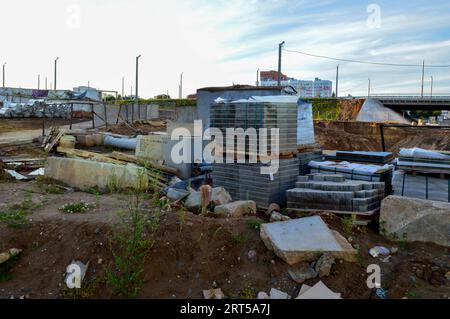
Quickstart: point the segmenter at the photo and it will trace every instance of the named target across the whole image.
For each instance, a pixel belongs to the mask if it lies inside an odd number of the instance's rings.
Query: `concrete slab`
[[[313,216],[282,222],[263,224],[261,227],[260,234],[261,238],[268,249],[274,251],[275,254],[286,262],[291,265],[305,261],[312,261],[318,258],[324,253],[328,253],[335,258],[351,261],[355,261],[356,250],[341,236],[338,233],[331,231],[319,216]]]
[[[336,293],[332,291],[321,281],[320,280],[317,284],[310,288],[304,289],[302,289],[299,295],[296,299],[342,299],[340,293]],[[302,290],[304,291],[302,294]]]
[[[394,196],[390,196],[382,201],[380,220],[380,231],[387,237],[393,239],[400,239],[412,242],[416,241],[423,242],[432,242],[443,246],[450,247],[450,203],[431,201],[405,197]]]
[[[214,214],[218,216],[225,217],[230,217],[237,218],[250,215],[256,215],[257,210],[255,201],[240,201],[232,202],[227,204],[216,206],[214,210]]]
[[[80,189],[86,189],[96,187],[102,190],[107,190],[112,187],[119,189],[144,189],[148,188],[148,176],[143,168],[133,164],[121,165],[87,160],[81,159],[69,158],[49,157],[47,161],[45,169],[45,176],[62,182],[72,187]]]

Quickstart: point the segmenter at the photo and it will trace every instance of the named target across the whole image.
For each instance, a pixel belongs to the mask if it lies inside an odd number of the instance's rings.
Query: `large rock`
[[[241,217],[249,215],[256,215],[256,203],[253,201],[238,201],[232,202],[227,204],[216,206],[214,210],[214,214],[218,216],[225,217]]]
[[[413,242],[415,241],[435,243],[439,245],[450,247],[450,203],[432,201],[396,196],[390,196],[382,201],[380,220],[380,231],[387,237],[391,239],[400,239]]]
[[[282,222],[264,224],[261,226],[260,235],[266,247],[290,265],[305,261],[313,261],[324,253],[328,253],[335,258],[342,259],[349,261],[354,261],[356,256],[357,251],[349,244],[345,238],[338,233],[329,229],[319,216],[313,216]]]
[[[230,203],[232,199],[228,192],[222,187],[212,188],[211,203],[216,206],[224,205]],[[201,192],[193,191],[187,198],[185,202],[185,206],[192,212],[196,213],[200,211],[201,205]]]
[[[148,177],[144,168],[131,164],[121,165],[80,159],[49,157],[45,169],[45,176],[64,183],[72,187],[80,189],[86,189],[96,187],[102,190],[135,189],[148,189]]]

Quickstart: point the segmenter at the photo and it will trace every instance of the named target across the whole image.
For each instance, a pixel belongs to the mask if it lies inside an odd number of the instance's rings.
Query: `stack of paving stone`
[[[310,174],[311,172],[311,168],[308,164],[312,161],[322,161],[323,159],[323,154],[322,150],[310,150],[312,151],[300,152],[296,155],[299,160],[299,174],[300,176]]]
[[[373,182],[350,180],[346,180],[344,176],[340,175],[310,174],[306,176],[299,176],[295,188],[287,191],[287,205],[289,209],[317,210],[343,212],[351,212],[356,215],[373,215],[380,207],[381,201],[385,196],[384,190],[385,186],[383,182]]]
[[[308,164],[311,168],[311,173],[322,174],[336,174],[344,176],[347,180],[356,180],[372,182],[383,182],[385,186],[385,193],[388,195],[392,194],[393,189],[392,182],[394,170],[394,166],[386,164],[384,165],[362,164],[346,162],[318,161],[312,161]]]
[[[271,175],[261,174],[261,168],[267,166],[260,163],[254,164],[246,164],[230,163],[222,164],[214,163],[213,168],[212,177],[215,187],[224,187],[229,193],[234,200],[252,200],[256,202],[259,208],[266,208],[272,203],[277,203],[283,206],[286,202],[286,191],[294,187],[297,179],[299,162],[298,158],[292,158],[288,159],[280,159],[278,173]]]
[[[326,155],[326,159],[328,160],[347,161],[357,163],[387,164],[394,160],[394,154],[391,152],[377,152],[355,151],[337,151],[333,154]]]
[[[255,100],[251,100],[221,103],[214,104],[211,108],[210,126],[220,130],[224,137],[224,152],[226,148],[226,130],[229,128],[234,129],[239,128],[245,130],[251,128],[255,129],[257,135],[260,133],[258,129],[267,129],[267,149],[270,154],[271,144],[271,129],[276,128],[279,130],[279,154],[285,154],[289,153],[294,154],[297,152],[297,119],[298,107],[292,98],[287,102],[280,98],[280,101],[267,102]],[[258,136],[252,136],[254,138],[244,139],[244,145],[241,145],[240,140],[236,141],[236,145],[244,148],[247,154],[252,150],[258,151]],[[264,154],[265,149],[258,153]]]
[[[283,206],[286,202],[286,190],[294,188],[299,169],[299,160],[296,156],[297,152],[298,98],[291,96],[278,96],[276,97],[253,97],[248,100],[244,100],[232,102],[222,102],[214,104],[211,108],[210,127],[218,129],[222,132],[224,139],[223,151],[224,155],[224,164],[218,163],[213,163],[213,171],[211,176],[215,187],[224,187],[230,194],[234,200],[252,200],[256,202],[259,208],[266,208],[272,203],[277,203]],[[227,129],[241,129],[245,131],[252,128],[256,130],[256,134],[260,133],[259,129],[267,129],[267,149],[258,150],[258,145],[253,144],[260,141],[259,137],[254,136],[254,141],[250,138],[245,138],[244,145],[240,145],[236,140],[237,150],[242,149],[246,158],[246,163],[227,162],[225,154],[227,148],[226,141],[226,135]],[[261,168],[270,165],[261,163],[264,159],[273,161],[277,159],[279,168],[276,174],[263,174]],[[278,129],[279,133],[278,138],[278,154],[270,152],[271,146],[271,129]],[[259,155],[258,163],[251,163],[247,160],[251,155]],[[271,154],[267,159],[263,154]],[[227,147],[234,150],[234,145]],[[253,154],[255,149],[258,154]]]

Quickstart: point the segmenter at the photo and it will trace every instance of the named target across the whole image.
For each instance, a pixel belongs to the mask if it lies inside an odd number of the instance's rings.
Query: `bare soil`
[[[274,287],[296,296],[301,286],[291,280],[287,272],[289,266],[266,248],[260,239],[258,230],[250,229],[247,223],[250,218],[238,219],[212,219],[184,212],[184,220],[180,218],[181,210],[175,210],[166,214],[161,223],[156,242],[148,256],[144,271],[146,280],[139,297],[144,298],[202,298],[202,290],[216,286],[221,288],[228,298],[254,297],[258,291],[268,291]],[[12,279],[0,283],[0,298],[20,297],[33,298],[70,298],[63,281],[66,267],[74,260],[91,263],[84,283],[91,286],[89,297],[94,298],[114,297],[103,279],[107,268],[112,260],[109,245],[111,238],[111,225],[118,211],[125,209],[128,203],[126,195],[118,194],[96,196],[86,193],[75,192],[63,195],[32,193],[32,200],[43,204],[31,214],[29,224],[20,229],[13,229],[0,224],[0,252],[15,247],[25,250],[12,270]],[[390,298],[450,298],[450,284],[443,275],[450,270],[450,257],[448,248],[426,243],[401,244],[388,241],[369,228],[354,228],[350,239],[354,247],[360,248],[359,262],[352,263],[337,261],[330,276],[322,279],[333,291],[341,292],[344,298],[376,298],[366,286],[366,265],[374,263],[380,264],[383,272],[382,287],[388,290]],[[35,183],[12,182],[0,184],[0,209],[8,204],[21,202],[29,191],[41,192]],[[64,214],[58,210],[63,204],[76,199],[99,205],[84,214]],[[367,250],[376,245],[399,248],[398,253],[394,254],[390,262],[384,263],[370,256]],[[341,218],[323,213],[324,219],[330,227],[343,233],[343,224]],[[251,260],[247,257],[250,250],[256,250],[257,260]],[[151,202],[146,202],[148,210],[156,210]],[[318,279],[305,282],[313,285]]]
[[[31,130],[42,129],[42,119],[35,118],[11,119],[6,118],[2,118],[0,121],[0,134],[10,132],[18,132],[22,131]],[[70,119],[51,119],[45,118],[45,124],[46,128],[53,126],[61,126],[70,124]],[[73,119],[73,123],[84,121],[82,119]]]
[[[369,123],[346,121],[315,121],[315,128],[316,140],[324,149],[329,150],[366,151],[382,151],[381,135],[378,123]],[[401,148],[408,148],[419,147],[427,149],[450,151],[450,131],[442,129],[418,128],[385,128],[384,130],[386,149],[397,154]]]

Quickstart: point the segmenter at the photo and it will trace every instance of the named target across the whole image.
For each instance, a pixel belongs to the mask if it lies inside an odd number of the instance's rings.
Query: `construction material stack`
[[[376,182],[382,182],[385,186],[385,194],[388,195],[392,194],[392,179],[394,170],[394,166],[389,164],[380,165],[368,164],[361,164],[352,162],[344,162],[322,161],[324,162],[316,161],[312,161],[308,164],[311,168],[311,173],[332,174],[338,174],[343,176],[349,180]]]
[[[234,200],[254,200],[260,208],[265,208],[274,202],[284,205],[286,201],[285,194],[286,190],[294,187],[299,167],[299,161],[296,156],[297,152],[298,98],[291,96],[278,96],[274,97],[255,97],[245,100],[231,102],[221,101],[212,106],[210,124],[212,128],[220,129],[224,137],[223,152],[223,163],[214,163],[212,177],[215,186],[225,187]],[[226,144],[226,135],[227,129],[256,129],[257,137],[250,135],[254,139],[246,137],[244,141],[245,145],[239,144],[239,139],[235,146]],[[263,173],[262,168],[278,165],[278,170],[271,174]],[[267,129],[267,149],[261,141],[261,129]],[[275,147],[272,138],[279,138],[278,151]],[[246,163],[237,163],[238,156],[243,156]],[[257,158],[257,163],[249,162],[252,157]],[[234,158],[234,162],[227,161],[227,153],[229,158]],[[278,135],[270,130],[278,129]]]
[[[343,175],[329,174],[310,174],[306,176],[299,176],[295,188],[287,191],[287,201],[288,209],[312,210],[339,212],[360,215],[370,216],[379,211],[381,201],[385,196],[384,190],[385,186],[383,182],[374,182],[355,180],[347,180]]]

